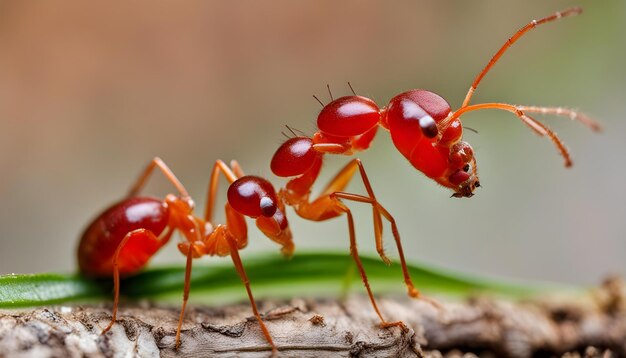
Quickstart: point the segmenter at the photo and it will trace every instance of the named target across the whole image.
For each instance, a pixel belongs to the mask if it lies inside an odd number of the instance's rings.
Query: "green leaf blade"
[[[10,308],[59,303],[89,298],[101,297],[104,293],[103,285],[95,281],[72,275],[48,274],[29,274],[27,275],[8,275],[0,276],[0,307],[5,308]]]
[[[357,292],[364,292],[360,276],[355,269],[355,265],[350,255],[333,253],[302,253],[290,260],[277,255],[262,255],[251,258],[244,258],[244,265],[250,280],[252,289],[257,299],[266,297],[283,298],[298,296],[334,296],[343,294],[348,286]],[[112,296],[112,279],[93,280],[74,275],[46,274],[0,276],[0,308],[10,308],[59,303],[88,299],[101,299],[110,300]],[[476,278],[432,268],[424,265],[409,265],[409,271],[416,287],[427,294],[467,295],[474,294],[484,294],[514,297],[521,297],[558,290],[572,291],[571,287],[559,285],[517,285]],[[195,302],[212,303],[222,303],[246,298],[245,289],[232,264],[204,266],[194,262],[191,283],[191,300]],[[121,281],[121,294],[132,299],[181,300],[183,290],[185,267],[173,267],[151,268]],[[399,265],[395,263],[389,267],[385,265],[376,257],[361,257],[373,290],[377,294],[402,293],[406,291]]]

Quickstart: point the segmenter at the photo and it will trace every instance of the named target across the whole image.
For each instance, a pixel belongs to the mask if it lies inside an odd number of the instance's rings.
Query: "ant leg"
[[[238,250],[238,245],[234,238],[228,234],[227,232],[225,236],[227,241],[230,248],[230,255],[233,262],[235,266],[236,270],[245,286],[252,308],[254,314],[259,324],[263,334],[266,340],[270,345],[272,347],[272,351],[275,353],[277,349],[267,328],[262,320],[257,308],[250,286],[249,280],[246,273],[239,255]]]
[[[231,160],[230,165],[231,168],[233,172],[237,177],[238,178],[245,176],[245,174],[239,163],[235,160]]]
[[[210,222],[212,221],[212,216],[216,197],[218,181],[220,172],[222,172],[228,181],[231,184],[238,179],[238,175],[234,171],[241,171],[241,169],[237,162],[235,162],[235,170],[230,168],[221,160],[217,160],[214,165],[211,173],[209,185],[207,193],[207,197],[205,211],[205,221]]]
[[[132,197],[136,196],[146,183],[155,168],[159,168],[165,176],[177,189],[182,197],[186,198],[190,197],[187,191],[171,170],[169,168],[159,157],[155,157],[144,170],[136,182],[128,193],[127,197]]]
[[[176,335],[175,344],[176,351],[180,345],[180,337],[184,315],[189,296],[190,288],[190,282],[192,267],[192,262],[194,250],[192,245],[190,245],[188,250],[186,263],[185,274],[184,286],[183,301],[179,318]]]
[[[297,214],[306,219],[317,221],[321,221],[336,217],[345,213],[347,216],[349,232],[350,246],[350,253],[356,264],[367,292],[368,296],[375,311],[380,320],[383,327],[396,326],[406,329],[406,326],[401,322],[394,322],[390,323],[385,320],[380,311],[371,290],[367,276],[359,256],[356,239],[353,216],[350,210],[340,199],[340,193],[334,192],[333,193],[322,195],[309,204],[309,202],[301,203],[298,208]],[[339,172],[337,176],[328,186],[326,191],[331,191],[336,189],[345,187],[351,176],[356,170],[357,162],[353,160]],[[362,196],[364,202],[375,203],[375,199]],[[381,215],[374,204],[374,211],[377,215]],[[397,227],[394,231],[394,235],[398,234]]]
[[[484,103],[464,107],[458,110],[449,117],[453,120],[460,117],[464,113],[477,110],[488,109],[497,109],[510,112],[516,115],[519,119],[536,133],[541,136],[546,136],[550,138],[564,158],[566,167],[571,167],[572,164],[571,157],[567,149],[556,133],[540,122],[527,115],[516,106],[503,103]]]
[[[392,215],[379,203],[374,199],[364,196],[355,194],[340,192],[331,193],[331,197],[332,197],[364,203],[370,204],[384,216],[389,222],[391,226],[398,253],[399,256],[405,283],[408,289],[408,295],[414,298],[423,298],[420,293],[415,287],[409,274],[404,255],[399,233],[396,222]],[[426,300],[432,303],[434,301]]]
[[[509,48],[520,38],[529,31],[535,28],[536,26],[565,17],[580,14],[583,10],[579,7],[574,7],[561,12],[557,12],[551,15],[538,20],[534,20],[529,23],[516,32],[515,34],[506,41],[481,72],[477,76],[471,86],[462,104],[461,108],[468,106],[474,92],[482,79],[505,52]]]
[[[402,321],[390,322],[386,321],[382,315],[375,300],[374,296],[371,290],[368,279],[359,255],[356,240],[353,216],[349,208],[339,201],[336,201],[338,208],[347,215],[349,229],[350,245],[350,252],[357,266],[371,303],[376,313],[381,321],[381,327],[386,328],[396,326],[400,327],[405,333],[408,329]]]
[[[318,143],[313,145],[313,149],[319,153],[330,154],[345,154],[349,153],[353,148],[349,145],[345,145],[334,143]]]
[[[113,261],[114,296],[114,303],[112,315],[112,319],[108,326],[103,330],[101,334],[104,334],[110,330],[116,321],[117,312],[119,303],[120,283],[120,256],[122,249],[126,246],[128,242],[132,240],[132,245],[141,247],[145,249],[144,252],[140,252],[141,256],[135,261],[140,263],[137,268],[141,267],[149,258],[155,252],[171,237],[172,231],[168,232],[163,240],[161,240],[150,231],[146,229],[136,229],[126,234],[118,245],[114,254]],[[133,266],[137,266],[137,264],[133,262]],[[126,267],[124,271],[128,271],[128,267]],[[135,256],[137,253],[135,250]]]
[[[419,292],[414,287],[410,278],[404,257],[398,230],[394,219],[377,201],[367,174],[362,163],[359,159],[354,159],[342,168],[321,193],[320,198],[334,193],[343,191],[351,179],[358,168],[360,175],[369,197],[370,203],[372,204],[375,239],[377,252],[381,258],[387,265],[391,265],[391,261],[386,255],[384,251],[382,221],[381,214],[385,216],[392,226],[392,230],[398,251],[405,280],[411,297],[419,297]]]
[[[369,197],[373,200],[372,201],[377,203],[372,187],[361,161],[357,158],[352,160],[337,173],[337,174],[324,189],[320,195],[320,197],[330,195],[333,193],[343,191],[353,177],[358,167],[358,169],[362,180]],[[386,265],[390,265],[391,261],[386,255],[384,251],[383,238],[383,231],[381,214],[375,205],[373,205],[373,218],[375,238],[377,252]]]
[[[225,210],[226,224],[228,232],[225,236],[231,237],[235,242],[238,250],[242,249],[246,247],[248,242],[247,229],[247,224],[245,220],[245,216],[237,211],[227,202],[225,205]],[[230,250],[223,252],[218,252],[218,254],[222,256],[227,254],[233,250],[228,249]]]

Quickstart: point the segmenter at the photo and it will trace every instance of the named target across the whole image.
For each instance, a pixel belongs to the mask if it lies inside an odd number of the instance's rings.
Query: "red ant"
[[[277,195],[288,205],[293,206],[298,215],[308,220],[321,221],[347,214],[351,253],[356,263],[373,307],[384,326],[403,326],[401,322],[387,323],[378,308],[370,288],[366,274],[358,255],[353,217],[349,208],[343,202],[347,200],[372,205],[376,247],[379,255],[385,263],[391,264],[383,249],[382,226],[382,217],[389,221],[397,248],[406,286],[411,297],[419,297],[420,293],[414,286],[408,272],[397,227],[393,216],[377,201],[362,163],[359,159],[353,159],[336,175],[316,199],[310,197],[311,189],[319,175],[325,154],[340,154],[349,155],[369,148],[379,126],[390,132],[393,143],[400,152],[417,169],[441,185],[451,189],[455,198],[472,197],[475,189],[480,186],[473,150],[469,143],[461,140],[463,129],[460,118],[465,113],[486,109],[497,109],[511,112],[538,134],[550,138],[564,158],[566,168],[572,165],[569,153],[557,135],[543,124],[531,117],[528,113],[550,114],[564,116],[577,120],[597,131],[601,127],[595,122],[579,112],[563,108],[524,106],[501,103],[486,103],[470,105],[471,98],[482,79],[509,47],[525,34],[539,25],[564,17],[581,13],[581,8],[572,8],[529,23],[507,40],[473,82],[460,108],[453,112],[446,100],[432,92],[420,89],[407,91],[392,98],[387,106],[381,109],[373,100],[357,95],[351,87],[353,95],[335,99],[325,105],[314,96],[323,107],[317,119],[318,132],[311,137],[296,134],[289,126],[293,136],[281,145],[272,158],[271,167],[273,173],[281,177],[293,177]],[[343,191],[358,170],[368,195],[348,193]]]
[[[294,247],[283,204],[278,198],[272,185],[264,179],[256,176],[245,176],[237,162],[233,161],[230,167],[220,160],[216,161],[211,174],[204,218],[200,218],[193,213],[194,203],[187,191],[173,173],[160,158],[155,158],[143,172],[125,199],[113,205],[93,221],[82,236],[78,250],[78,260],[81,273],[91,277],[114,277],[114,302],[111,322],[101,333],[107,333],[116,321],[120,287],[120,276],[132,275],[144,267],[152,256],[169,241],[174,231],[180,232],[186,241],[178,243],[178,249],[187,257],[185,275],[183,301],[176,336],[176,348],[179,347],[181,330],[185,309],[189,296],[192,259],[206,255],[231,256],[236,269],[245,286],[255,316],[267,341],[275,352],[276,348],[267,328],[261,319],[238,251],[247,245],[247,227],[244,216],[255,218],[257,227],[269,238],[282,246],[282,253],[286,256],[292,256]],[[168,194],[164,200],[137,196],[155,168],[159,169],[178,191],[178,195]],[[213,226],[212,217],[220,171],[230,184],[227,194],[226,213],[226,224]]]

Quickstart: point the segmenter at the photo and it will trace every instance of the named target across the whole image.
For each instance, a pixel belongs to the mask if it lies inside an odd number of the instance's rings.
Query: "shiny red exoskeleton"
[[[379,127],[388,131],[397,150],[417,169],[441,185],[452,190],[454,197],[472,197],[476,188],[480,186],[474,152],[469,143],[463,141],[462,114],[483,109],[496,109],[511,112],[538,134],[550,138],[564,158],[566,168],[572,164],[568,151],[554,132],[528,114],[535,113],[557,115],[580,121],[594,130],[601,129],[598,124],[581,113],[566,108],[524,106],[501,103],[486,103],[470,105],[471,98],[481,80],[508,48],[526,33],[537,26],[563,17],[579,14],[582,10],[578,8],[572,8],[529,23],[518,31],[503,45],[473,82],[460,108],[453,112],[447,101],[435,93],[420,89],[407,91],[392,98],[386,106],[381,108],[371,99],[355,95],[338,98],[323,106],[317,120],[318,131],[311,137],[296,134],[292,129],[293,137],[284,142],[276,152],[271,162],[271,168],[274,174],[283,177],[293,177],[279,193],[279,197],[287,204],[294,207],[297,214],[305,219],[320,221],[346,214],[348,220],[351,252],[358,267],[372,304],[381,321],[383,326],[401,325],[401,321],[390,323],[384,319],[377,306],[358,255],[352,214],[344,202],[351,201],[366,203],[373,208],[374,230],[377,250],[384,262],[390,262],[383,251],[382,230],[382,216],[390,222],[409,295],[417,298],[420,294],[412,282],[407,269],[396,224],[389,212],[377,201],[363,166],[358,159],[353,159],[343,168],[317,198],[310,198],[311,189],[318,177],[325,154],[340,154],[349,155],[369,148]],[[351,194],[343,191],[358,169],[368,195]]]
[[[257,226],[267,237],[281,245],[283,254],[289,256],[293,253],[294,247],[283,204],[278,198],[273,186],[263,178],[245,175],[237,163],[232,162],[230,167],[218,159],[213,168],[209,185],[206,209],[204,218],[194,215],[194,203],[183,186],[161,159],[155,158],[145,170],[131,190],[127,197],[104,212],[87,228],[81,239],[78,250],[78,260],[81,273],[91,277],[114,277],[114,302],[112,320],[102,333],[106,333],[115,324],[119,299],[120,277],[132,274],[143,268],[154,254],[169,241],[174,232],[178,231],[184,239],[177,247],[187,257],[183,301],[176,337],[176,348],[180,343],[180,336],[186,304],[189,296],[192,259],[206,255],[231,256],[235,267],[246,288],[252,308],[264,335],[272,350],[276,349],[268,330],[259,315],[238,250],[243,249],[247,244],[247,228],[245,217],[255,218]],[[159,169],[178,190],[178,195],[170,194],[163,199],[137,196],[155,168]],[[230,183],[225,206],[226,224],[215,225],[211,222],[220,172]]]

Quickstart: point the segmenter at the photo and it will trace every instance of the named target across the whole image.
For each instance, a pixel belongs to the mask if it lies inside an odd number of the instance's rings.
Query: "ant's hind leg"
[[[172,233],[170,231],[162,241],[149,230],[145,229],[138,229],[127,233],[118,246],[115,252],[113,259],[114,298],[114,302],[111,323],[101,332],[104,334],[110,330],[116,321],[117,312],[119,303],[120,283],[120,271],[131,272],[135,271],[143,266],[150,258],[163,244],[163,242],[167,242]],[[132,251],[132,268],[128,264],[120,270],[120,261],[129,261],[129,257]],[[127,252],[122,253],[122,248],[132,248]]]
[[[184,286],[183,301],[179,318],[179,323],[178,321],[175,343],[175,348],[178,349],[180,345],[180,338],[183,320],[187,303],[188,301],[190,289],[190,282],[192,267],[193,252],[194,252],[192,245],[190,245],[186,256],[187,256],[185,273]]]

